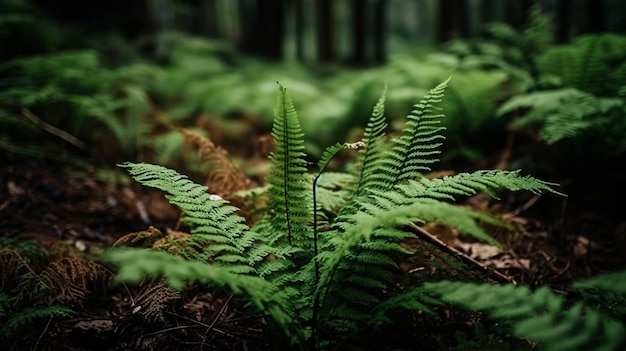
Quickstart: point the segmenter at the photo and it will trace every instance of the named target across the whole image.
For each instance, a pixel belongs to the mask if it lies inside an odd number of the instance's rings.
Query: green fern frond
[[[423,287],[412,287],[386,299],[386,300],[376,306],[372,311],[371,318],[367,323],[375,328],[391,324],[392,320],[390,319],[389,314],[395,311],[403,309],[408,310],[417,310],[432,314],[434,313],[429,306],[436,306],[441,304],[440,301],[429,296]]]
[[[516,336],[538,342],[540,349],[551,350],[620,350],[624,337],[624,326],[614,320],[578,303],[565,310],[563,297],[557,295],[546,287],[542,287],[533,292],[528,287],[509,285],[500,286],[489,284],[478,284],[461,282],[443,281],[441,282],[424,284],[424,288],[440,296],[444,301],[458,305],[468,309],[484,311],[494,318],[508,324]]]
[[[272,284],[261,278],[241,274],[233,270],[232,266],[228,265],[223,266],[213,265],[195,261],[189,261],[162,252],[139,249],[120,249],[109,252],[104,259],[120,267],[116,280],[126,282],[140,283],[145,277],[166,277],[168,285],[177,290],[183,289],[193,282],[222,287],[226,287],[235,294],[251,301],[259,310],[267,312],[287,332],[291,334],[293,325],[290,312],[289,300]]]
[[[623,320],[626,316],[626,270],[617,272],[607,273],[588,278],[575,281],[572,285],[573,288],[579,290],[583,298],[586,303],[615,318]]]
[[[4,340],[14,336],[19,329],[28,327],[30,325],[36,320],[44,318],[61,317],[68,317],[75,313],[73,310],[63,306],[54,305],[51,306],[27,307],[13,314],[11,317],[6,320],[0,328],[0,340]]]
[[[272,133],[277,145],[277,151],[271,154],[270,158],[272,162],[267,180],[270,185],[267,218],[274,230],[273,235],[277,235],[279,240],[283,237],[288,244],[297,246],[301,245],[310,246],[309,229],[306,223],[311,219],[310,202],[310,185],[306,167],[307,163],[305,159],[303,133],[301,129],[293,103],[285,88],[279,84],[279,94],[274,111],[274,121]]]
[[[419,103],[415,104],[412,112],[407,118],[407,122],[400,137],[392,139],[392,149],[384,154],[384,158],[376,168],[372,170],[373,174],[371,182],[371,189],[382,191],[388,190],[394,185],[405,180],[417,178],[425,172],[430,171],[430,165],[438,161],[435,157],[441,152],[437,149],[441,144],[438,140],[445,138],[439,133],[446,128],[440,126],[441,120],[444,116],[436,105],[441,102],[444,92],[451,77],[430,90]]]
[[[319,172],[322,174],[334,156],[339,153],[339,152],[345,148],[345,144],[337,143],[333,145],[332,145],[325,149],[318,163]]]
[[[571,286],[577,289],[600,289],[610,291],[617,293],[626,294],[626,271],[618,271],[620,272],[607,273],[603,274],[593,277],[577,281]]]
[[[327,172],[319,176],[316,183],[317,187],[316,188],[317,197],[316,202],[318,210],[325,210],[329,213],[335,213],[346,204],[354,192],[354,188],[356,181],[356,177],[352,174],[336,172]]]
[[[611,33],[583,35],[570,44],[557,46],[548,50],[536,60],[542,73],[555,75],[562,79],[563,86],[570,86],[595,95],[604,97],[615,96],[615,93],[624,82],[623,74],[626,69],[626,37]]]
[[[358,179],[358,184],[355,193],[356,196],[362,195],[364,189],[368,189],[374,187],[371,183],[372,177],[376,174],[375,169],[378,163],[382,159],[383,153],[383,139],[387,125],[384,114],[387,88],[386,84],[384,90],[374,107],[366,127],[362,141],[366,146],[359,151],[358,163],[360,166],[360,171]]]
[[[576,137],[591,130],[597,130],[611,124],[612,119],[609,111],[623,109],[625,103],[619,98],[599,98],[588,93],[575,89],[567,88],[557,90],[536,92],[516,96],[509,100],[500,107],[497,113],[498,116],[507,115],[515,111],[522,111],[522,116],[513,122],[514,128],[531,128],[539,131],[539,136],[549,144],[553,144],[564,139]]]
[[[401,204],[409,202],[417,198],[425,198],[454,200],[456,196],[469,196],[474,195],[478,192],[483,192],[498,200],[497,191],[505,190],[514,191],[528,191],[534,194],[539,194],[543,192],[548,192],[560,195],[564,195],[553,188],[556,184],[539,180],[529,175],[522,176],[520,170],[511,171],[497,170],[480,170],[472,173],[460,173],[455,175],[432,179],[424,178],[417,180],[411,180],[406,184],[401,184],[395,187],[399,195],[400,193],[403,200],[395,200],[394,204]],[[375,192],[379,196],[385,196],[385,193]]]
[[[244,233],[250,230],[245,223],[245,219],[235,214],[237,208],[227,205],[227,201],[217,198],[212,198],[207,191],[207,187],[196,184],[183,175],[173,170],[161,166],[142,163],[136,164],[127,162],[118,166],[127,169],[130,175],[138,182],[146,186],[153,187],[164,191],[169,202],[180,207],[185,214],[184,221],[193,226],[192,234],[198,235],[198,239],[212,240],[221,245],[211,249],[211,245],[207,246],[206,256],[219,255],[227,246],[229,252],[242,254],[252,243],[252,239],[244,240]],[[198,257],[199,260],[206,257]]]

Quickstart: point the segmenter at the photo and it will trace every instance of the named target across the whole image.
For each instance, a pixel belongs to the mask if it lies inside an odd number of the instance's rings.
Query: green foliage
[[[218,263],[230,265],[241,264],[239,269],[243,271],[250,271],[252,265],[263,257],[247,257],[244,253],[252,244],[254,237],[245,223],[245,219],[235,214],[237,208],[227,205],[227,201],[213,197],[207,192],[207,187],[199,185],[173,170],[157,165],[124,163],[119,166],[127,169],[134,179],[143,185],[157,188],[165,192],[169,202],[180,207],[185,214],[184,221],[193,226],[192,232],[194,241],[206,247],[204,251],[198,252],[188,243],[179,248],[185,252],[185,256],[205,261],[210,257]],[[205,243],[213,244],[207,247]]]
[[[539,130],[539,139],[545,140],[549,144],[553,144],[565,139],[585,140],[585,137],[595,139],[602,136],[603,143],[613,147],[618,146],[618,152],[626,150],[626,145],[621,137],[626,130],[626,125],[622,121],[626,115],[626,107],[624,100],[616,98],[600,98],[576,89],[567,88],[555,90],[534,92],[514,97],[502,105],[497,112],[499,116],[509,115],[518,111],[524,113],[521,117],[513,121],[512,126],[517,129]],[[605,136],[616,136],[609,138]]]
[[[440,296],[445,301],[468,309],[486,312],[490,317],[506,323],[516,337],[525,338],[538,343],[539,349],[552,350],[620,350],[623,346],[625,328],[620,322],[578,302],[566,309],[564,299],[545,286],[533,291],[524,286],[506,285],[478,284],[463,282],[442,281],[424,284],[424,288]]]
[[[409,179],[414,179],[422,175],[422,173],[430,171],[430,165],[438,161],[436,157],[440,152],[437,148],[443,144],[438,141],[444,138],[440,133],[444,128],[439,125],[443,116],[436,104],[442,101],[443,93],[450,79],[449,78],[425,95],[424,99],[414,106],[414,110],[407,118],[407,122],[400,137],[395,139],[391,150],[385,153],[385,157],[381,158],[375,169],[371,170],[372,177],[371,184],[368,184],[368,189],[383,191],[390,189],[393,185]],[[362,182],[360,186],[366,186]],[[361,191],[357,187],[357,192]]]
[[[165,275],[174,287],[183,288],[186,282],[195,281],[232,290],[272,316],[290,343],[313,349],[327,349],[355,342],[360,330],[371,327],[375,329],[390,322],[389,313],[399,309],[425,309],[433,301],[418,288],[396,286],[393,281],[397,257],[413,253],[401,245],[405,239],[414,236],[403,228],[410,224],[434,221],[457,227],[460,231],[494,244],[498,244],[476,222],[480,221],[500,225],[505,223],[484,214],[450,204],[457,197],[483,191],[495,197],[499,190],[527,190],[537,193],[544,191],[555,192],[550,184],[528,176],[521,176],[518,171],[484,171],[431,180],[422,175],[436,162],[442,137],[440,104],[449,79],[428,92],[414,108],[402,132],[386,141],[384,112],[385,92],[373,109],[362,143],[333,145],[324,152],[319,163],[320,172],[312,178],[307,171],[301,130],[292,101],[283,86],[279,86],[273,132],[278,148],[270,157],[272,164],[268,179],[269,202],[263,219],[249,229],[235,213],[236,209],[220,199],[212,199],[205,187],[193,183],[186,177],[161,166],[126,163],[122,165],[139,183],[164,190],[169,201],[183,209],[186,222],[192,226],[192,237],[202,243],[204,249],[193,258],[202,262],[196,262],[149,252],[112,252],[107,259],[121,267],[121,280],[138,281],[145,276]],[[344,148],[353,148],[363,145],[356,164],[357,176],[340,178],[332,173],[324,173],[335,155]],[[318,226],[318,189],[331,190],[324,177],[331,181],[339,179],[346,184],[335,196],[336,204],[322,206],[329,211],[341,207],[325,228]],[[316,202],[311,205],[311,192]]]
[[[37,320],[56,317],[68,317],[74,314],[74,311],[64,306],[52,305],[54,306],[49,306],[27,307],[10,315],[5,314],[4,315],[0,309],[0,320],[2,321],[2,325],[0,328],[0,340],[6,340],[15,336],[19,330],[30,326]],[[0,299],[0,303],[2,303],[1,298]]]
[[[619,88],[624,85],[626,74],[626,37],[614,34],[583,35],[568,45],[556,46],[548,50],[537,59],[540,71],[545,75],[552,75],[560,78],[562,86],[571,87],[587,92],[596,96],[607,97],[615,96]]]
[[[192,282],[197,282],[208,285],[227,288],[232,293],[243,296],[254,304],[258,310],[269,313],[276,322],[287,331],[293,327],[292,318],[289,314],[288,300],[278,288],[261,278],[242,274],[236,267],[225,265],[217,265],[187,260],[161,252],[138,249],[115,250],[109,254],[108,259],[113,262],[123,262],[136,261],[142,264],[133,265],[121,264],[116,280],[139,283],[146,277],[158,277],[163,276],[167,277],[169,286],[178,289],[183,289]]]
[[[303,133],[299,123],[294,105],[285,88],[281,85],[279,89],[280,93],[275,107],[272,134],[277,146],[277,151],[269,156],[272,162],[267,181],[271,186],[269,193],[267,219],[279,245],[286,241],[289,245],[305,248],[311,244],[310,231],[306,223],[311,217],[309,194],[310,185],[308,181],[304,148]]]
[[[623,320],[626,316],[626,286],[624,278],[626,278],[626,271],[607,273],[585,279],[578,280],[571,286],[580,291],[587,304],[592,306],[617,319]]]
[[[45,122],[83,140],[93,147],[111,137],[118,143],[118,148],[125,152],[134,151],[138,146],[138,138],[148,127],[139,120],[148,107],[147,93],[139,83],[149,79],[152,72],[145,67],[131,66],[114,71],[105,67],[100,57],[95,51],[83,50],[40,55],[14,59],[0,65],[0,122],[16,129],[14,137],[19,143],[26,143],[33,138],[33,128],[24,127],[23,109],[28,109]]]
[[[26,263],[34,265],[40,264],[46,261],[49,257],[49,253],[45,249],[38,245],[36,241],[32,240],[22,240],[14,238],[0,237],[0,251],[4,249],[12,249],[19,253]]]

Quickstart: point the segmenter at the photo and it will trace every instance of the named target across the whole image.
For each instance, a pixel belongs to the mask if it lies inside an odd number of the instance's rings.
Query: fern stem
[[[289,169],[289,153],[290,149],[288,146],[289,140],[288,136],[289,126],[289,119],[285,115],[283,119],[285,126],[282,135],[285,155],[283,161],[283,168],[285,171],[283,175],[283,193],[285,204],[285,216],[287,228],[287,232],[289,244],[293,246],[292,238],[292,234],[291,221],[288,191],[288,182],[289,184],[288,174],[287,170]],[[282,95],[280,103],[282,104],[282,113],[286,114],[287,107],[285,94],[286,88],[279,86],[282,90]]]
[[[415,234],[422,240],[434,245],[440,249],[448,253],[462,262],[482,273],[485,273],[500,283],[512,283],[517,284],[514,280],[507,276],[482,264],[474,259],[453,247],[448,245],[434,235],[413,223],[411,223],[407,226],[412,229]]]

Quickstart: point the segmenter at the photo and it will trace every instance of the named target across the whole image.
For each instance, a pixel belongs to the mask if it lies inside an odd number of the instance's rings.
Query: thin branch
[[[34,351],[37,349],[40,342],[43,337],[47,332],[51,323],[53,316],[51,316],[48,320],[48,321],[44,329],[40,335],[39,336],[34,346],[33,347],[32,351]]]
[[[420,239],[424,240],[457,258],[463,262],[483,272],[487,273],[495,280],[501,283],[512,283],[517,284],[514,280],[507,276],[484,265],[460,251],[448,245],[439,239],[439,238],[413,223],[408,225],[416,234]]]
[[[86,144],[77,138],[66,132],[62,130],[47,123],[33,113],[29,110],[23,107],[22,111],[22,115],[36,125],[41,128],[45,131],[60,138],[73,145],[81,149],[86,149]]]

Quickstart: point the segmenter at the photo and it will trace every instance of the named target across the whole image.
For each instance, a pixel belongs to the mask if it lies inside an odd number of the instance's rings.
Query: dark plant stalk
[[[313,204],[313,236],[314,254],[313,258],[314,262],[315,278],[315,286],[318,286],[320,277],[318,255],[319,250],[318,247],[318,227],[317,204],[317,192],[316,190],[319,179],[324,172],[326,170],[330,160],[338,154],[343,149],[338,149],[328,158],[328,162],[323,166],[313,180],[312,190]],[[319,309],[320,294],[316,292],[314,299],[312,315],[312,329],[311,340],[313,344],[313,349],[317,349],[318,344],[317,339],[318,335],[317,330],[317,320]]]
[[[290,218],[289,202],[288,191],[288,175],[286,171],[285,171],[283,175],[283,194],[285,201],[285,216],[287,227],[289,244],[293,246],[292,237],[292,232]],[[281,102],[283,106],[282,110],[285,115],[284,121],[285,125],[283,132],[283,144],[285,151],[283,163],[283,169],[287,170],[289,165],[289,155],[288,136],[289,122],[286,113],[285,99],[284,95]]]

